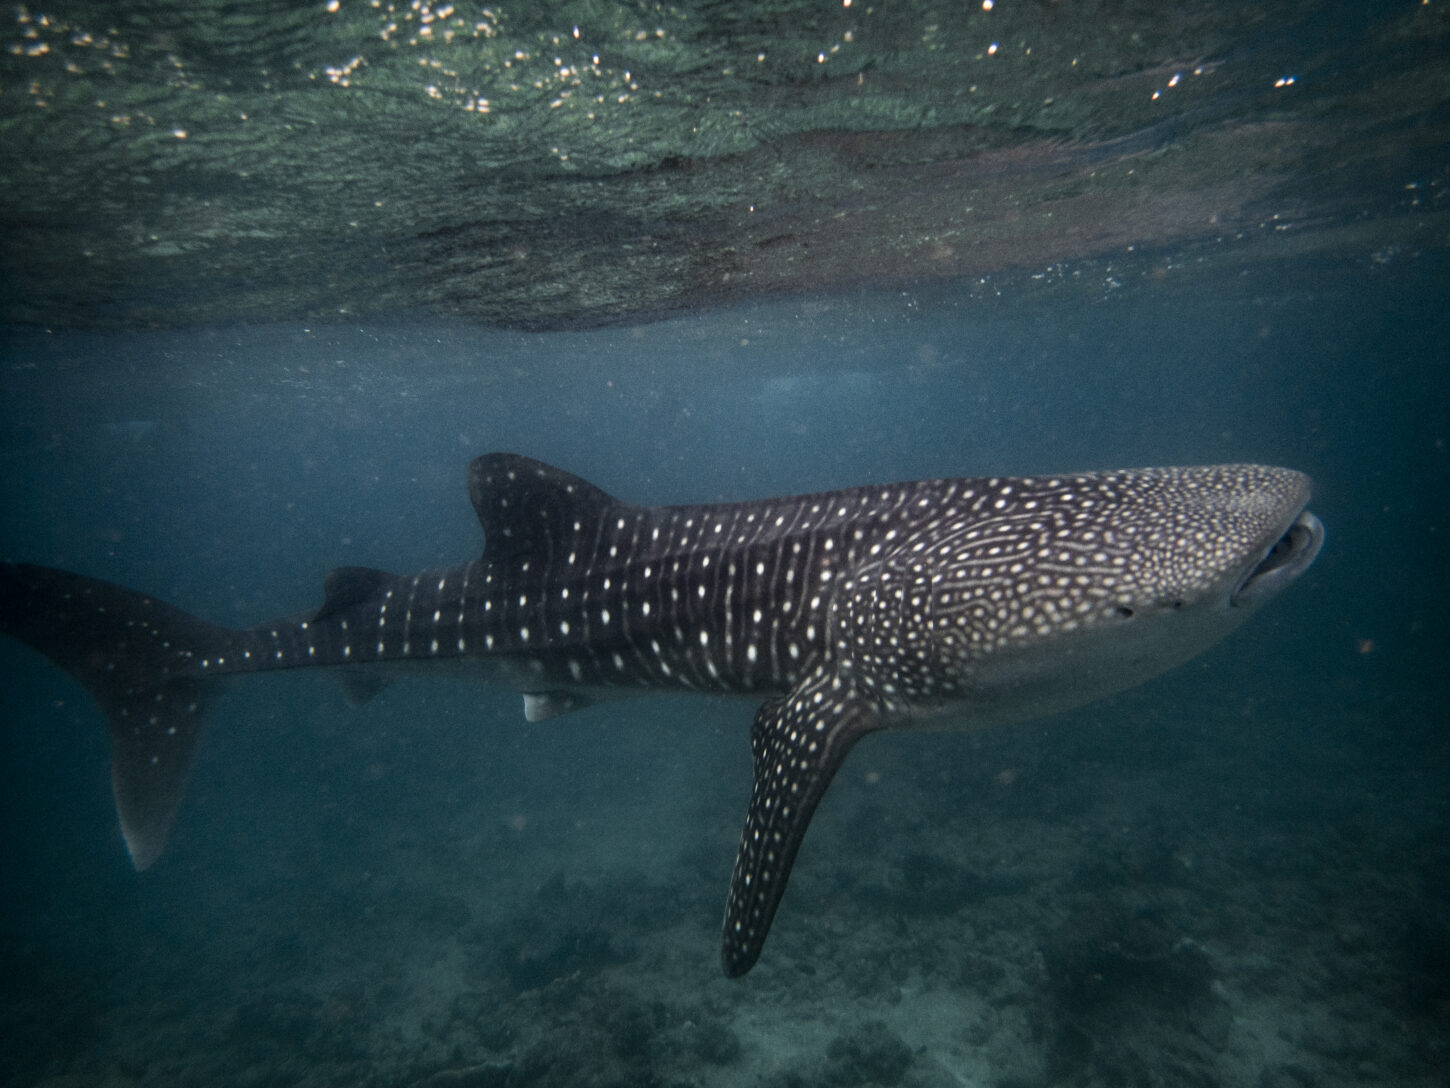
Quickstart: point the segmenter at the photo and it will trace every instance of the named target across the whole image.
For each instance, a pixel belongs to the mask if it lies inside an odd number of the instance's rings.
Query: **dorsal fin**
[[[398,580],[397,576],[378,569],[363,567],[340,567],[329,571],[324,582],[324,602],[311,619],[320,620],[337,614],[380,595],[390,584]]]
[[[486,537],[485,547],[488,558],[495,561],[525,554],[536,555],[548,561],[556,545],[574,534],[574,523],[591,524],[607,512],[622,505],[597,486],[560,469],[520,455],[497,453],[478,457],[470,464],[469,494]]]

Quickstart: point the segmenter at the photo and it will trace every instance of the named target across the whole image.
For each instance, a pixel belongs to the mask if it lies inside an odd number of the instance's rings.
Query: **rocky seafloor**
[[[1308,707],[1271,673],[1258,686],[1197,689],[1181,674],[1072,716],[979,734],[894,734],[863,742],[823,804],[760,965],[741,981],[720,976],[717,927],[745,790],[744,716],[738,704],[668,700],[537,727],[485,722],[475,740],[539,757],[532,773],[489,782],[486,753],[473,765],[421,747],[401,753],[395,733],[422,687],[377,701],[338,736],[337,767],[291,768],[284,753],[249,750],[276,794],[232,804],[256,783],[224,779],[244,740],[220,729],[171,853],[148,875],[73,858],[31,904],[12,906],[0,1021],[11,1057],[4,1084],[61,1088],[180,1085],[633,1086],[1213,1085],[1280,1088],[1441,1085],[1450,1057],[1450,851],[1442,837],[1446,751],[1431,718],[1399,700],[1393,744],[1383,744],[1389,703],[1360,692]],[[238,707],[252,716],[313,694],[301,685]],[[463,709],[432,707],[442,729]]]

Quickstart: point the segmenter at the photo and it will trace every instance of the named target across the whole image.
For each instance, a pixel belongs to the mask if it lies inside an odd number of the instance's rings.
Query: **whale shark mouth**
[[[1267,553],[1248,573],[1231,596],[1230,602],[1233,607],[1256,604],[1282,590],[1312,564],[1323,544],[1325,536],[1324,526],[1317,517],[1306,509],[1300,512],[1295,519]]]

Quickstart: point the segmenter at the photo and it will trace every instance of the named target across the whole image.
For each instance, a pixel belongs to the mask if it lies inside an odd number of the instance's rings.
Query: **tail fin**
[[[39,651],[78,680],[106,714],[111,739],[113,789],[123,835],[136,870],[145,870],[162,852],[185,786],[206,710],[218,692],[219,681],[198,676],[197,661],[224,651],[235,634],[147,596],[113,584],[54,569],[20,564],[0,564],[0,630]]]

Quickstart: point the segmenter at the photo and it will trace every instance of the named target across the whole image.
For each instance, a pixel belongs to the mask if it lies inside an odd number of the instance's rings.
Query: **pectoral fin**
[[[790,875],[791,867],[817,805],[848,751],[861,736],[885,726],[877,702],[859,694],[833,674],[821,672],[806,680],[786,697],[765,702],[756,715],[751,734],[754,768],[752,793],[731,883],[723,930],[722,963],[727,977],[738,977],[751,969],[759,956]]]

